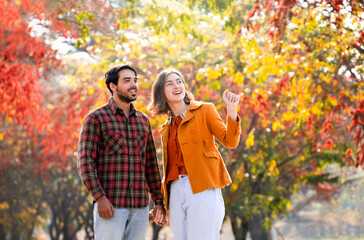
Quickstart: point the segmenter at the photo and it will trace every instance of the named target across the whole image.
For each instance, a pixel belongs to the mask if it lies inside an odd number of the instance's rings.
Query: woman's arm
[[[223,97],[227,105],[228,116],[226,126],[221,118],[213,104],[209,105],[208,118],[210,131],[215,137],[218,141],[228,148],[235,148],[239,143],[241,130],[240,123],[241,125],[240,119],[237,113],[237,108],[239,101],[238,96],[226,90]]]

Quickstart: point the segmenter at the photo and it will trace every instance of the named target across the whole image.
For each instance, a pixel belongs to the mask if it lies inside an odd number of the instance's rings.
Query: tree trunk
[[[242,221],[242,219],[239,225],[238,220],[240,218],[233,213],[230,213],[229,216],[231,223],[234,236],[235,240],[245,240],[247,239],[248,229],[249,231],[247,221]]]
[[[158,240],[159,233],[160,231],[163,227],[159,225],[154,222],[152,224],[153,231],[152,240]]]
[[[252,240],[270,240],[271,238],[269,229],[265,229],[264,226],[264,217],[260,216],[253,216],[249,221],[249,230]]]
[[[5,229],[3,224],[0,224],[0,239],[6,239],[6,234]]]

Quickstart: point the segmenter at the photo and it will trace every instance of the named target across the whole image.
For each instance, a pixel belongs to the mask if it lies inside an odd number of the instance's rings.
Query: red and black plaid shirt
[[[153,201],[157,199],[163,199],[161,192],[161,179],[156,154],[154,142],[148,117],[143,113],[135,109],[131,103],[129,118],[127,119],[122,110],[118,108],[113,99],[111,97],[108,103],[92,112],[86,117],[82,125],[79,141],[77,168],[83,183],[86,187],[95,201],[102,196],[106,196],[116,208],[142,208],[149,204],[148,190],[151,193]]]

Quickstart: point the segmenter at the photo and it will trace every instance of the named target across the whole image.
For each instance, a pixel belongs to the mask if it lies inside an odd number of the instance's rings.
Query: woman
[[[175,240],[185,240],[218,239],[225,212],[221,189],[230,184],[231,180],[221,156],[218,151],[214,141],[214,137],[227,148],[234,148],[238,145],[240,137],[240,119],[236,112],[239,101],[238,96],[226,90],[222,96],[227,106],[228,119],[226,126],[212,103],[206,103],[195,101],[191,92],[185,87],[185,83],[181,73],[175,69],[166,69],[159,74],[152,87],[152,102],[148,108],[153,115],[168,114],[168,119],[160,131],[163,149],[163,164],[164,178],[162,184],[162,192],[164,196],[167,212],[169,212],[173,235]],[[163,223],[163,217],[159,211],[155,216],[158,223]]]

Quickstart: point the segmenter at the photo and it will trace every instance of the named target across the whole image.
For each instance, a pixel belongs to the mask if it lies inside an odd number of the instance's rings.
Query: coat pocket
[[[211,167],[215,170],[216,170],[215,168],[217,165],[219,157],[219,153],[215,151],[207,151],[209,152],[204,152],[204,156],[206,157],[206,164],[210,167]]]
[[[104,137],[105,145],[106,149],[109,154],[120,154],[124,152],[125,144],[125,140],[122,135],[121,133],[115,132],[108,132]]]
[[[214,158],[218,159],[219,158],[219,154],[217,152],[213,151],[207,151],[209,152],[204,152],[204,156],[210,158]]]

